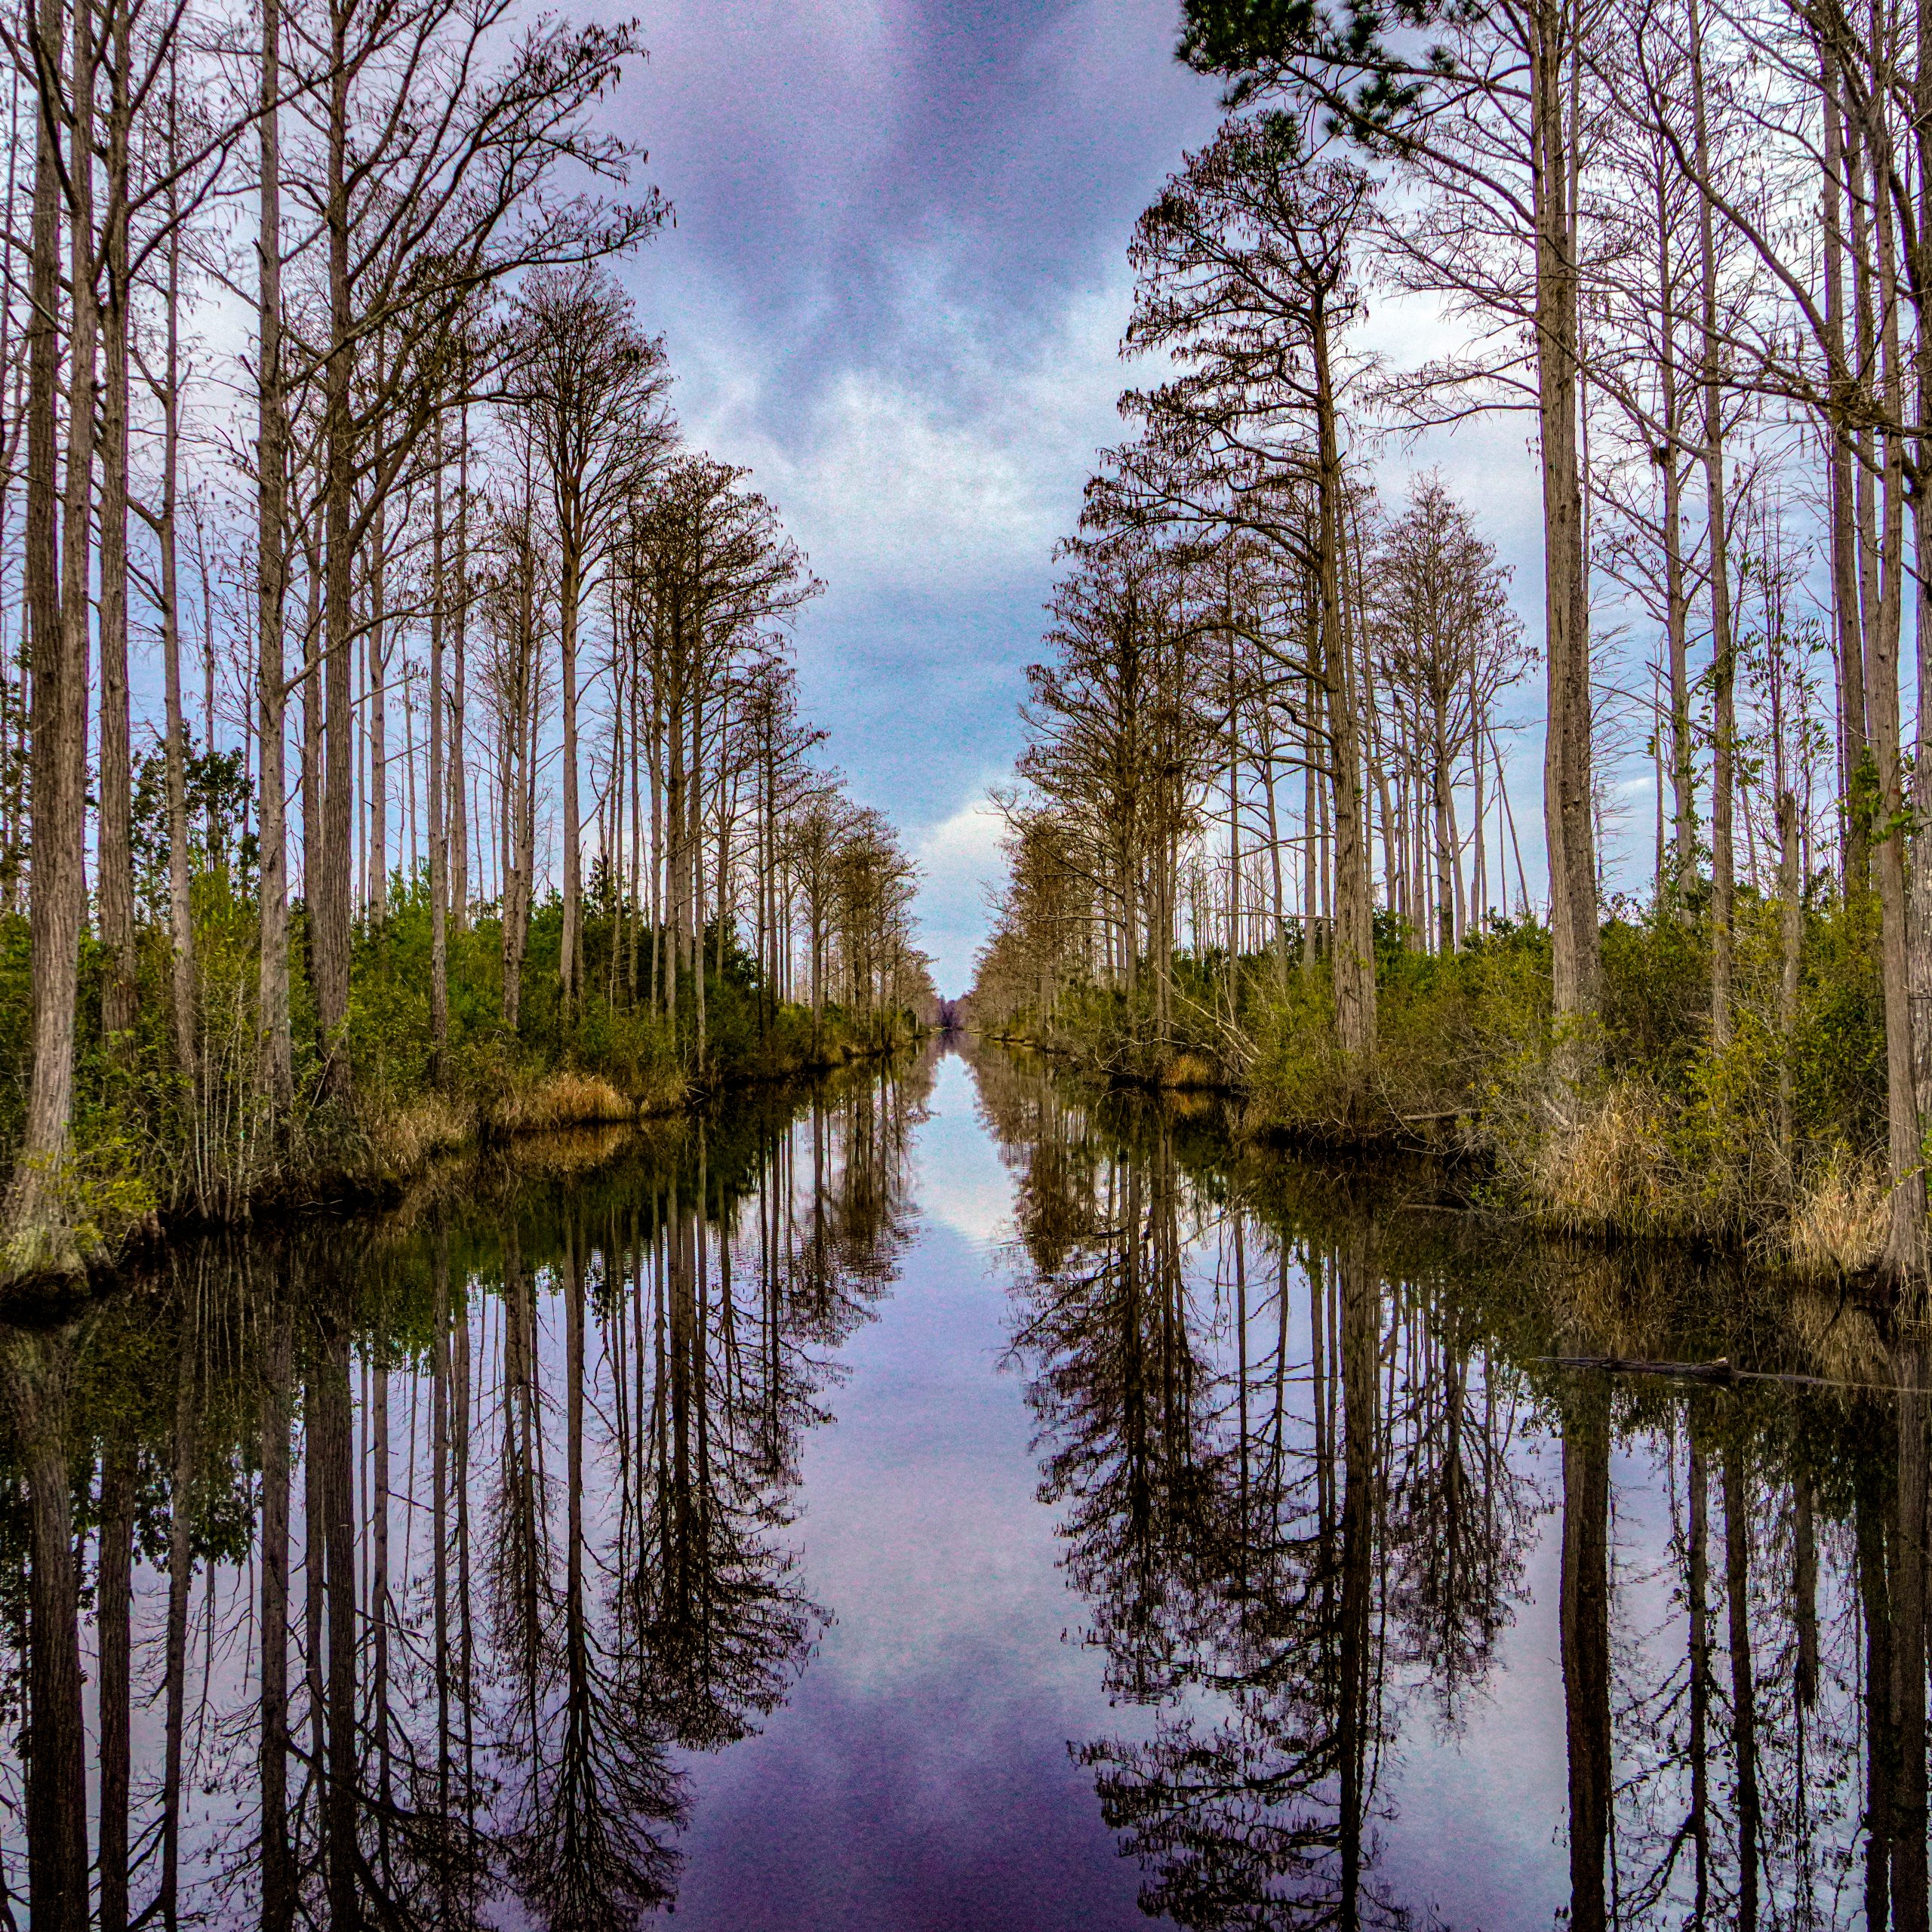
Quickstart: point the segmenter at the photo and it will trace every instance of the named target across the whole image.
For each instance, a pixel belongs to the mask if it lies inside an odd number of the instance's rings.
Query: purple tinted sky
[[[861,798],[891,812],[926,865],[923,921],[944,991],[963,991],[985,921],[982,886],[995,870],[996,826],[983,801],[1017,749],[1020,669],[1036,654],[1054,540],[1071,526],[1094,448],[1115,438],[1128,229],[1186,146],[1198,144],[1217,120],[1215,89],[1175,63],[1174,0],[1001,0],[981,5],[915,0],[676,0],[643,20],[651,61],[626,76],[614,117],[651,151],[648,174],[675,204],[677,223],[626,271],[648,325],[666,335],[687,433],[722,458],[751,465],[829,587],[798,634],[806,706]]]
[[[753,469],[829,588],[798,627],[804,704],[860,798],[890,813],[924,866],[921,918],[943,992],[963,992],[987,922],[984,890],[998,873],[998,821],[987,799],[1019,749],[1021,669],[1037,655],[1054,543],[1072,528],[1095,451],[1119,436],[1118,343],[1130,296],[1124,250],[1134,217],[1219,118],[1217,89],[1175,61],[1178,0],[676,0],[642,21],[651,60],[627,75],[612,115],[651,154],[648,174],[675,203],[677,223],[625,269],[648,325],[667,337],[681,419],[693,441]],[[1519,423],[1481,423],[1420,451],[1386,450],[1378,467],[1393,498],[1415,468],[1440,465],[1512,561],[1526,617],[1539,598],[1535,478]],[[1385,300],[1370,322],[1376,346],[1400,361],[1441,339],[1432,313]],[[1531,800],[1539,752],[1530,733],[1512,761]]]

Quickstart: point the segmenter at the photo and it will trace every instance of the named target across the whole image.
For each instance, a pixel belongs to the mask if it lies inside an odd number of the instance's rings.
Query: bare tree
[[[622,506],[648,488],[652,472],[663,461],[669,426],[662,398],[668,384],[661,343],[645,336],[635,324],[629,302],[601,270],[588,265],[533,274],[519,288],[512,325],[516,339],[508,383],[515,401],[514,421],[537,452],[550,494],[550,518],[558,545],[560,672],[562,733],[563,937],[560,970],[567,1011],[582,992],[582,839],[579,790],[579,629],[583,603],[618,529]]]

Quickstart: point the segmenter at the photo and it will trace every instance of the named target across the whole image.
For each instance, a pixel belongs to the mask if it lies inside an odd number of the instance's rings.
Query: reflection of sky
[[[1567,1761],[1558,1623],[1561,1537],[1555,1518],[1546,1515],[1524,1565],[1525,1599],[1497,1643],[1496,1668],[1465,1702],[1453,1734],[1442,1729],[1426,1686],[1411,1691],[1390,1790],[1398,1815],[1386,1834],[1380,1869],[1402,1900],[1432,1905],[1451,1925],[1496,1928],[1547,1924],[1567,1889]],[[1560,1497],[1560,1450],[1554,1443],[1531,1441],[1512,1459],[1549,1496]]]
[[[978,1117],[973,1080],[965,1061],[950,1054],[940,1061],[930,1119],[918,1137],[916,1194],[921,1211],[929,1220],[982,1247],[1004,1241],[1013,1235],[1013,1177]]]
[[[1128,1927],[1147,1923],[1134,1904],[1137,1878],[1102,1823],[1091,1775],[1071,1761],[1069,1745],[1137,1725],[1131,1714],[1110,1710],[1100,1687],[1101,1657],[1077,1641],[1082,1611],[1060,1575],[1052,1513],[1041,1505],[1021,1382],[999,1367],[1008,1340],[1008,1306],[974,1237],[989,1226],[1004,1171],[973,1115],[970,1074],[949,1057],[920,1136],[921,1195],[928,1222],[891,1298],[842,1353],[851,1376],[831,1398],[838,1420],[806,1440],[799,1544],[804,1588],[835,1619],[789,1703],[757,1737],[691,1766],[693,1812],[676,1922],[724,1932],[843,1928]]]

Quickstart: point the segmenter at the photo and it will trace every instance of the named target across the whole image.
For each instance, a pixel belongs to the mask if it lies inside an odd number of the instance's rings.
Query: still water
[[[1211,1115],[1082,1097],[1003,1057],[947,1053],[653,1133],[545,1143],[366,1224],[184,1248],[158,1277],[54,1326],[0,1333],[8,1422],[0,1449],[0,1907],[35,1926],[623,1927],[662,1914],[716,1932],[832,1928],[1924,1925],[1925,1856],[1924,1367],[1854,1303],[1657,1258],[1567,1249],[1429,1208],[1427,1176],[1337,1172],[1233,1149]],[[1703,1380],[1601,1368],[1603,1357],[1737,1365]]]

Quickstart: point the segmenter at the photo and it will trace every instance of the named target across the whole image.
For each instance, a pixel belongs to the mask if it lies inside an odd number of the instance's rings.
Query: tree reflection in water
[[[1552,1796],[1567,1848],[1565,1897],[1512,1901],[1512,1921],[1602,1927],[1926,1927],[1925,1360],[1847,1298],[1789,1291],[1715,1267],[1534,1241],[1475,1219],[1426,1212],[1395,1173],[1333,1174],[1233,1149],[1198,1106],[1070,1096],[1039,1069],[989,1054],[977,1057],[982,1105],[1018,1180],[1015,1352],[1038,1419],[1045,1484],[1115,1695],[1151,1707],[1151,1734],[1085,1744],[1105,1817],[1142,1868],[1143,1907],[1190,1927],[1423,1926],[1438,1922],[1425,1860],[1404,1854],[1403,1774],[1423,1751],[1463,1743],[1497,1687],[1513,1623],[1558,1661],[1567,1789]],[[1697,1380],[1602,1374],[1577,1364],[1604,1357],[1746,1364],[1751,1374]],[[1529,1566],[1549,1537],[1554,1601],[1537,1603]]]
[[[203,1924],[388,1927],[494,1923],[506,1908],[555,1929],[624,1927],[673,1899],[686,1794],[678,1754],[727,1745],[777,1706],[809,1655],[823,1618],[801,1590],[788,1540],[802,1436],[824,1417],[841,1343],[869,1316],[910,1235],[907,1146],[930,1077],[918,1068],[857,1072],[799,1103],[775,1095],[646,1140],[607,1136],[521,1149],[493,1188],[474,1179],[387,1220],[272,1241],[212,1241],[182,1251],[158,1278],[60,1324],[0,1332],[0,1620],[12,1654],[5,1682],[5,1909],[26,1890],[36,1932]]]

